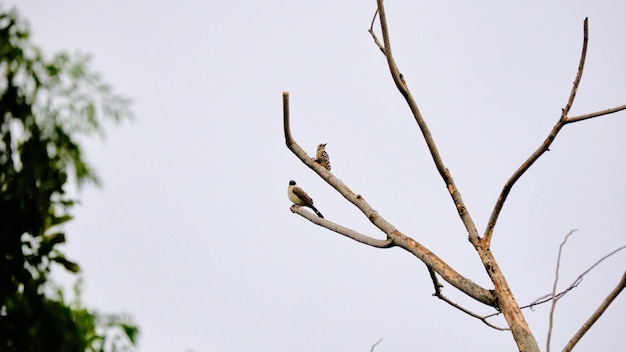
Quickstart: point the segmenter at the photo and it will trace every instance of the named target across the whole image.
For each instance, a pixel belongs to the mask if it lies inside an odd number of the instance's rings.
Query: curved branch
[[[484,234],[483,239],[486,246],[490,248],[490,244],[495,226],[504,204],[513,186],[530,167],[547,151],[561,129],[565,124],[563,119],[560,118],[539,148],[526,159],[507,181],[503,187],[495,205],[493,209]]]
[[[600,317],[606,310],[615,299],[626,287],[626,270],[615,288],[611,292],[605,299],[598,308],[583,325],[570,340],[563,350],[565,352],[571,351],[578,342],[591,327]]]
[[[566,124],[581,121],[587,119],[612,113],[626,109],[626,105],[619,106],[615,108],[570,118],[567,117],[572,106],[582,77],[586,58],[588,42],[588,18],[585,18],[583,27],[583,44],[577,72],[568,100],[565,106],[562,110],[561,116],[544,141],[535,152],[530,155],[506,182],[495,204],[486,228],[483,238],[486,246],[490,246],[490,244],[495,226],[503,206],[513,186],[521,177],[549,148],[560,131]]]
[[[588,19],[585,17],[584,24],[583,46],[579,63],[577,74],[575,79],[567,102],[565,107],[562,111],[560,118],[552,129],[548,136],[540,146],[513,174],[505,184],[498,198],[490,217],[483,237],[486,245],[490,246],[491,240],[496,223],[503,206],[513,186],[522,175],[547,151],[561,129],[567,122],[567,115],[574,101],[576,94],[582,75],[586,56],[588,40]]]
[[[577,122],[626,110],[626,105],[622,105],[612,108],[573,117],[567,117],[573,104],[583,73],[586,58],[588,42],[588,17],[584,21],[583,45],[577,73],[565,107],[562,110],[561,116],[544,141],[535,152],[530,155],[506,182],[495,204],[483,237],[486,246],[490,246],[490,244],[495,226],[503,206],[513,186],[521,177],[549,148],[562,128],[568,124]]]
[[[309,156],[305,152],[292,137],[290,129],[289,104],[289,92],[283,92],[283,119],[285,142],[288,148],[306,165],[321,177],[347,200],[354,205],[378,228],[390,238],[394,245],[401,247],[414,255],[427,265],[432,267],[443,279],[469,296],[482,303],[493,307],[497,306],[497,301],[493,293],[461,275],[441,259],[421,244],[397,230],[394,226],[381,216],[365,200],[362,196],[353,192],[340,180]],[[322,219],[314,219],[318,222]]]
[[[325,218],[321,218],[299,206],[294,204],[290,208],[292,212],[297,214],[320,226],[345,236],[358,242],[377,248],[390,248],[394,246],[393,241],[390,239],[382,240],[371,237],[335,223]]]
[[[568,239],[576,230],[571,230],[566,236],[559,247],[555,277],[552,293],[549,295],[552,302],[549,317],[549,321],[546,352],[550,352],[550,343],[553,326],[553,320],[554,312],[557,301],[561,298],[574,287],[578,286],[586,274],[587,274],[605,260],[622,250],[626,249],[626,246],[619,247],[598,260],[575,279],[573,283],[564,291],[560,294],[556,294],[562,250]],[[620,293],[618,292],[606,305],[593,321],[590,320],[599,312],[594,313],[590,319],[581,329],[583,329],[587,323],[591,322],[582,333],[578,339],[583,335],[600,316],[616,296]],[[610,295],[609,296],[605,302],[609,299]]]
[[[581,80],[584,68],[586,57],[588,41],[588,18],[585,17],[583,27],[583,45],[580,59],[576,77],[573,84],[568,101],[565,107],[562,112],[561,119],[566,119],[569,112],[574,102],[575,97]]]
[[[433,294],[433,296],[437,297],[450,305],[455,308],[481,321],[488,326],[496,330],[502,331],[511,330],[507,328],[502,328],[492,324],[487,320],[489,317],[494,316],[493,314],[488,316],[482,316],[467,309],[457,303],[453,302],[449,298],[442,294],[442,290],[441,289],[443,286],[439,281],[436,274],[432,268],[427,266],[435,291]]]
[[[376,343],[371,346],[370,352],[373,352],[375,347],[381,342],[383,341],[382,337],[381,339],[379,339]]]
[[[571,230],[565,237],[561,244],[560,243],[557,259],[555,274],[555,279],[554,279],[552,292],[551,294],[552,302],[549,315],[549,323],[547,339],[546,344],[546,352],[550,352],[550,345],[553,327],[554,317],[554,313],[556,305],[557,300],[556,296],[556,292],[559,276],[560,267],[561,261],[562,250],[568,239],[576,230]]]

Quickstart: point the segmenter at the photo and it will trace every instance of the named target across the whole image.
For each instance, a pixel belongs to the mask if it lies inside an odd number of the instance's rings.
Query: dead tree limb
[[[588,40],[588,19],[585,17],[584,25],[583,46],[577,72],[567,103],[563,109],[559,119],[552,129],[548,136],[535,152],[531,154],[513,174],[505,184],[495,204],[486,228],[484,235],[484,240],[487,246],[490,246],[491,240],[496,223],[503,206],[513,186],[526,171],[547,151],[561,129],[564,126],[568,123],[567,116],[572,106],[582,77],[586,56]]]
[[[371,346],[370,352],[373,352],[375,348],[379,343],[383,341],[383,339],[379,339],[376,343]]]
[[[556,294],[556,290],[558,281],[562,250],[568,239],[576,230],[572,230],[566,235],[559,248],[552,293],[548,295],[552,303],[549,316],[549,322],[546,346],[546,352],[550,352],[550,345],[554,319],[554,313],[557,301],[561,298],[574,287],[578,286],[586,274],[587,274],[605,260],[622,250],[626,249],[626,246],[622,246],[610,252],[598,260],[586,270],[578,276],[570,286],[560,294]],[[570,350],[577,342],[589,329],[602,314],[624,287],[623,286],[616,292],[616,290],[620,287],[618,283],[618,287],[612,291],[602,304],[577,333],[572,339],[577,338],[575,342],[571,345]],[[624,285],[623,280],[619,283]]]
[[[554,313],[556,306],[557,299],[556,297],[556,293],[558,282],[561,260],[562,250],[568,239],[576,230],[571,230],[565,237],[561,244],[560,243],[557,259],[555,274],[555,278],[553,283],[553,287],[551,295],[552,301],[551,307],[549,315],[549,324],[546,345],[546,352],[550,352],[550,346],[552,331],[553,329]]]
[[[463,223],[468,233],[470,241],[477,247],[479,244],[479,236],[472,218],[469,214],[460,193],[457,188],[454,179],[445,165],[441,157],[433,137],[405,81],[404,77],[400,72],[394,59],[392,53],[385,12],[382,0],[378,0],[378,7],[376,12],[380,22],[383,39],[383,44],[380,43],[373,29],[374,21],[373,21],[369,31],[373,39],[385,57],[393,80],[401,94],[405,99],[426,142],[432,158],[438,171],[446,185]]]
[[[486,246],[489,248],[491,241],[494,229],[503,206],[513,186],[521,177],[549,148],[556,138],[561,129],[568,124],[577,122],[618,112],[626,109],[626,105],[622,105],[612,108],[573,117],[567,117],[574,102],[576,95],[582,76],[586,58],[588,42],[588,18],[585,18],[583,27],[583,43],[577,72],[566,104],[562,111],[559,119],[550,132],[545,140],[521,165],[506,182],[502,189],[494,207],[484,233],[483,238]]]
[[[383,0],[377,0],[377,9],[383,40],[381,45],[372,29],[370,33],[381,50],[386,59],[393,81],[409,107],[421,131],[436,167],[445,183],[467,232],[470,241],[476,250],[490,279],[494,285],[494,290],[498,303],[498,308],[502,311],[517,344],[519,351],[539,351],[538,345],[517,303],[501,270],[488,246],[484,244],[478,233],[474,222],[463,200],[451,174],[444,164],[431,133],[408,88],[405,79],[401,74],[393,57]]]
[[[595,112],[577,116],[572,117],[568,117],[567,120],[568,123],[572,123],[592,118],[615,113],[624,110],[626,110],[626,103],[625,105],[621,105],[616,107],[603,110]]]

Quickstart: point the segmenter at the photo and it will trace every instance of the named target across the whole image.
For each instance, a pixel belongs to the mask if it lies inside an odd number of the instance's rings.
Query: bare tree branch
[[[610,114],[624,110],[626,110],[626,103],[625,105],[621,105],[616,107],[595,112],[577,116],[567,118],[567,123],[572,123],[592,118]]]
[[[584,68],[586,57],[588,41],[588,18],[585,18],[583,26],[583,45],[580,59],[576,77],[573,84],[568,101],[565,107],[562,111],[561,119],[565,120],[574,102],[575,98],[582,76]]]
[[[373,39],[384,55],[388,64],[392,78],[398,89],[405,99],[421,131],[436,167],[446,185],[464,225],[469,235],[470,240],[475,247],[480,245],[478,233],[476,227],[472,218],[469,214],[460,193],[457,188],[453,178],[449,171],[443,162],[433,137],[405,81],[404,77],[400,72],[396,64],[391,51],[391,46],[385,12],[382,0],[377,0],[378,4],[376,12],[379,16],[384,45],[380,43],[373,29],[373,20],[369,31]]]
[[[489,220],[483,237],[487,246],[490,246],[493,231],[503,206],[513,186],[522,175],[547,151],[561,129],[567,122],[567,116],[572,105],[582,76],[587,49],[588,39],[588,19],[585,17],[584,25],[583,46],[579,63],[578,71],[571,90],[566,106],[562,109],[562,113],[559,119],[551,131],[548,136],[535,152],[526,160],[522,164],[513,174],[505,184],[497,200]]]
[[[393,244],[410,252],[427,265],[431,266],[443,279],[469,296],[480,302],[493,307],[497,305],[495,297],[491,291],[483,288],[460,274],[428,249],[419,243],[398,230],[367,203],[361,195],[355,193],[329,171],[308,156],[292,137],[290,129],[289,104],[289,92],[283,92],[283,121],[285,140],[287,146],[301,161],[315,172],[352,204],[356,206],[371,222],[391,239]],[[321,219],[315,219],[317,225],[323,226]]]
[[[577,122],[592,118],[606,115],[618,112],[626,109],[626,105],[621,105],[613,108],[577,116],[571,117],[567,117],[573,104],[583,73],[587,50],[588,42],[588,18],[585,18],[584,23],[583,45],[577,73],[565,107],[562,110],[561,116],[544,141],[535,152],[531,154],[513,174],[505,184],[497,200],[484,233],[483,237],[485,245],[489,247],[497,220],[504,204],[513,186],[522,175],[545,153],[556,138],[562,127],[568,124]]]
[[[547,302],[551,302],[554,300],[558,300],[570,291],[577,287],[583,280],[584,276],[588,273],[599,264],[606,259],[620,251],[626,249],[626,246],[623,246],[616,249],[604,256],[595,263],[589,268],[579,275],[570,286],[560,292],[556,294],[550,293],[540,297],[536,299],[533,303],[520,307],[522,309],[530,308],[532,310],[533,307]],[[484,318],[488,318],[502,314],[498,312],[488,315]]]
[[[318,225],[345,236],[363,244],[378,248],[389,248],[395,246],[391,239],[382,240],[371,237],[335,223],[325,218],[321,218],[299,206],[294,204],[290,208],[292,212],[298,214],[312,222]]]
[[[612,251],[601,258],[592,265],[586,270],[578,276],[570,286],[559,294],[555,294],[557,285],[560,265],[562,250],[567,240],[576,230],[571,230],[565,237],[559,248],[557,259],[557,264],[552,292],[549,296],[552,303],[550,312],[546,352],[550,352],[550,343],[553,326],[553,317],[555,308],[557,301],[573,288],[579,285],[582,281],[585,275],[587,274],[605,260],[622,250],[626,249],[626,246],[622,246]],[[608,306],[615,297],[613,297],[606,305],[602,311],[597,316],[580,336],[578,339],[586,332]],[[592,316],[588,322],[594,317]],[[599,311],[596,311],[595,315]]]
[[[605,260],[622,250],[626,249],[626,246],[622,246],[618,248],[617,248],[601,258],[576,278],[572,284],[571,283],[570,287],[577,285],[581,282],[582,282],[584,276]]]
[[[381,339],[379,339],[376,343],[371,346],[370,352],[373,352],[375,347],[381,342],[383,341],[382,337]]]
[[[501,331],[511,330],[506,328],[499,327],[490,323],[487,319],[495,315],[482,316],[467,309],[457,303],[452,301],[444,295],[442,293],[441,289],[443,286],[439,281],[435,272],[432,268],[427,266],[435,291],[433,294],[433,296],[437,297],[450,305],[455,308],[481,321],[488,326],[494,329]]]
[[[567,352],[571,351],[578,342],[591,327],[600,317],[606,310],[614,300],[626,287],[626,270],[615,288],[611,292],[604,300],[598,308],[583,325],[570,340],[563,350],[563,352]]]
[[[574,288],[575,288],[582,282],[585,275],[587,274],[603,261],[620,251],[626,249],[626,246],[621,246],[601,258],[597,261],[591,266],[577,277],[567,288],[554,296],[557,300],[559,299]],[[533,303],[527,306],[521,307],[523,308],[530,307],[544,303],[553,300],[553,294],[550,293],[543,296],[534,301]]]
[[[494,285],[494,292],[497,298],[498,306],[503,313],[520,351],[538,351],[538,346],[501,270],[488,246],[481,240],[473,220],[449,171],[445,166],[429,129],[410,92],[404,78],[401,74],[393,58],[383,0],[377,0],[378,16],[380,23],[383,40],[384,50],[381,49],[385,57],[394,82],[407,103],[421,131],[436,167],[445,183],[467,232],[469,240],[476,250],[486,271]],[[382,48],[372,29],[370,33],[379,47]]]
[[[557,259],[557,263],[555,273],[555,277],[553,285],[552,294],[551,293],[552,302],[549,317],[549,323],[547,339],[546,344],[546,352],[550,352],[550,346],[551,338],[553,327],[554,313],[556,305],[557,298],[556,297],[556,290],[558,282],[562,250],[569,237],[578,230],[571,230],[565,237],[561,244],[560,243]]]
[[[375,21],[378,15],[378,8],[375,12],[371,22],[370,27],[368,31],[372,36],[375,43],[379,48],[383,54],[384,55],[386,55],[385,49],[384,47],[379,41],[376,35],[375,34],[373,27],[374,27]]]

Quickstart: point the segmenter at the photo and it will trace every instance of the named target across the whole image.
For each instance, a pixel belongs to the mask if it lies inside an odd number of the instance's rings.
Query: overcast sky
[[[103,179],[103,189],[85,188],[68,232],[67,256],[81,264],[85,278],[84,303],[102,311],[131,313],[141,328],[140,351],[366,351],[382,337],[376,351],[458,350],[510,351],[516,348],[510,333],[495,331],[431,296],[433,289],[424,265],[402,249],[372,249],[316,226],[290,212],[285,190],[290,179],[297,180],[328,219],[380,238],[380,233],[355,209],[289,152],[283,140],[281,92],[290,91],[293,135],[312,155],[318,142],[327,142],[334,173],[397,227],[476,282],[491,289],[490,282],[471,245],[407,107],[392,82],[384,59],[367,32],[376,1],[158,1],[10,0],[32,24],[33,39],[49,55],[60,50],[93,54],[93,65],[116,90],[134,99],[135,122],[109,128],[106,140],[85,143],[86,154]],[[622,1],[457,1],[427,2],[390,0],[386,2],[394,55],[481,233],[504,181],[545,138],[566,102],[579,60],[584,17],[589,16],[590,41],[586,68],[572,116],[626,104],[626,3]],[[550,149],[514,187],[496,228],[492,248],[520,304],[528,304],[551,290],[558,246],[570,229],[579,229],[564,248],[560,288],[564,288],[601,256],[626,243],[626,188],[622,183],[626,176],[626,112],[566,126]],[[626,252],[605,261],[557,305],[553,348],[560,349],[614,286],[626,268]],[[581,342],[578,351],[622,351],[626,343],[626,297],[621,296]],[[524,311],[541,348],[545,349],[549,306]],[[493,310],[472,302],[445,283],[444,294],[483,315]],[[501,317],[492,322],[504,326]]]

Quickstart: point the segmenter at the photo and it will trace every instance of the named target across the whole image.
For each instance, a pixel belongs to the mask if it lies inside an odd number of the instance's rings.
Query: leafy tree
[[[78,137],[104,133],[102,123],[105,118],[118,121],[131,116],[128,99],[113,93],[111,87],[104,83],[99,75],[89,70],[89,56],[60,53],[48,60],[30,40],[28,25],[15,10],[6,11],[0,7],[0,269],[0,351],[94,351],[115,350],[132,348],[136,341],[138,329],[129,317],[122,315],[103,315],[83,307],[78,297],[74,302],[66,302],[60,289],[51,282],[49,275],[53,265],[59,265],[75,275],[80,270],[78,264],[66,257],[58,247],[67,240],[61,226],[72,219],[70,211],[76,201],[67,192],[68,185],[74,183],[80,186],[88,182],[97,184],[97,176],[84,159],[78,141]],[[80,293],[76,287],[76,298]]]

